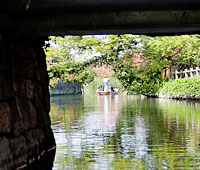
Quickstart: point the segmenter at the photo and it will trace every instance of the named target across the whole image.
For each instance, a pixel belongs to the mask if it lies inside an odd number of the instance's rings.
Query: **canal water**
[[[74,170],[134,170],[179,169],[200,169],[200,103],[192,101],[184,101],[157,99],[149,99],[138,96],[128,96],[124,95],[108,96],[86,95],[84,96],[59,96],[51,98],[51,111],[50,113],[52,125],[57,145],[57,149],[54,164],[54,170],[63,170],[67,169]]]

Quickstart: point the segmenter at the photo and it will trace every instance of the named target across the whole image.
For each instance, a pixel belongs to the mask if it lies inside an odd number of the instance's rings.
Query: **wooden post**
[[[178,79],[178,71],[176,69],[175,74],[175,78]]]
[[[188,72],[186,68],[184,72],[185,73],[185,77],[187,80],[188,76],[187,72]]]
[[[193,78],[193,68],[190,68],[190,78]]]
[[[196,67],[196,76],[199,76],[199,69],[200,71],[199,67]]]
[[[164,79],[166,76],[166,70],[164,69],[161,74],[162,81],[163,79],[164,81]]]
[[[170,75],[171,69],[169,68],[168,67],[165,71],[165,76],[169,79],[170,79]]]

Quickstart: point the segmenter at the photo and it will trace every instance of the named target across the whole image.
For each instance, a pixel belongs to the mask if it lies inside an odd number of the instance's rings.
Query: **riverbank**
[[[170,81],[165,83],[163,87],[160,89],[158,95],[157,93],[157,97],[161,98],[178,99],[182,99],[199,100],[200,98],[200,77],[193,77],[195,78],[184,79],[170,80]]]

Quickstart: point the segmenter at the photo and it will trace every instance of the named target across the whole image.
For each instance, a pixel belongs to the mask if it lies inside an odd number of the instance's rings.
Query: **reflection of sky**
[[[71,127],[68,133],[64,134],[65,138],[61,137],[63,135],[55,134],[60,139],[57,141],[57,145],[59,148],[59,142],[63,143],[67,143],[67,147],[65,149],[63,153],[69,157],[81,158],[87,151],[95,161],[90,166],[91,169],[111,169],[110,164],[112,162],[115,160],[115,151],[104,150],[105,147],[108,147],[108,142],[107,139],[112,136],[116,134],[116,130],[118,122],[121,112],[120,108],[120,104],[118,96],[97,96],[97,105],[95,105],[95,110],[92,111],[88,109],[80,121],[78,127]],[[128,158],[131,154],[135,154],[135,158],[142,158],[146,156],[147,152],[146,131],[143,117],[137,116],[134,121],[134,127],[128,127],[135,133],[131,135],[129,133],[121,135],[121,142],[120,144],[123,149],[122,152],[124,158]],[[115,146],[109,146],[110,147],[117,147]]]
[[[62,130],[55,134],[56,139],[57,143],[57,147],[62,147],[63,143],[66,143],[67,145],[63,151],[63,149],[57,153],[64,156],[80,158],[85,154],[90,154],[91,158],[96,161],[90,164],[90,169],[111,169],[110,164],[112,162],[115,160],[115,154],[116,150],[105,150],[104,148],[108,146],[112,148],[117,146],[109,146],[107,139],[112,136],[116,134],[116,130],[119,119],[121,112],[122,103],[120,103],[118,96],[97,96],[97,103],[94,110],[88,109],[81,119],[76,126],[72,126],[65,134],[65,129],[62,133]],[[144,119],[139,116],[134,119],[134,127],[127,127],[133,131],[134,131],[134,134],[129,135],[128,130],[124,129],[127,133],[123,133],[120,138],[121,138],[121,142],[119,143],[123,149],[122,152],[124,158],[129,158],[130,154],[134,154],[136,158],[141,158],[147,155],[146,128],[145,130]]]
[[[86,112],[83,116],[79,122],[78,126],[72,126],[65,134],[65,130],[58,130],[55,134],[56,142],[58,147],[62,147],[63,143],[68,143],[63,152],[59,150],[57,154],[64,154],[63,156],[67,154],[70,158],[74,156],[77,158],[81,158],[85,152],[89,153],[94,160],[95,158],[95,163],[91,165],[94,169],[99,166],[104,169],[108,169],[109,163],[113,158],[114,154],[107,154],[107,150],[103,150],[107,143],[107,138],[115,134],[118,119],[120,114],[118,102],[118,96],[97,96],[97,103],[94,110],[88,109],[86,105]],[[105,152],[107,156],[105,158]]]
[[[93,111],[89,111],[85,113],[81,121],[80,125],[79,130],[72,130],[69,135],[71,137],[70,142],[71,140],[73,154],[77,156],[81,156],[81,151],[82,153],[81,147],[86,146],[87,146],[87,151],[92,152],[96,151],[99,153],[100,150],[105,146],[106,142],[106,138],[113,135],[115,133],[117,121],[119,116],[118,105],[113,102],[117,102],[110,97],[112,96],[98,96],[98,100],[97,102],[101,103],[101,105],[97,105],[95,110]]]
[[[123,151],[123,154],[129,156],[130,153],[134,153],[136,159],[137,158],[142,158],[147,155],[147,148],[146,135],[146,131],[143,118],[142,118],[138,116],[134,121],[135,121],[134,127],[134,135],[126,134],[121,135]]]
[[[98,101],[97,99],[98,104],[96,107],[95,111],[93,112],[86,113],[83,120],[84,127],[87,134],[91,134],[100,136],[102,135],[115,133],[116,127],[117,122],[119,117],[120,112],[118,107],[120,107],[115,103],[118,102],[114,100],[115,98],[111,98],[111,96],[98,96]],[[117,96],[115,96],[116,97],[117,99]]]

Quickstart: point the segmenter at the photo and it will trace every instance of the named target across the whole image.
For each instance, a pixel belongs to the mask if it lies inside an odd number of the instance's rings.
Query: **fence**
[[[189,68],[191,69],[186,69],[183,71],[177,71],[177,70],[173,73],[173,77],[176,79],[181,78],[193,78],[195,76],[199,76],[200,75],[199,71],[200,73],[200,68],[198,67],[195,68],[197,69]]]

